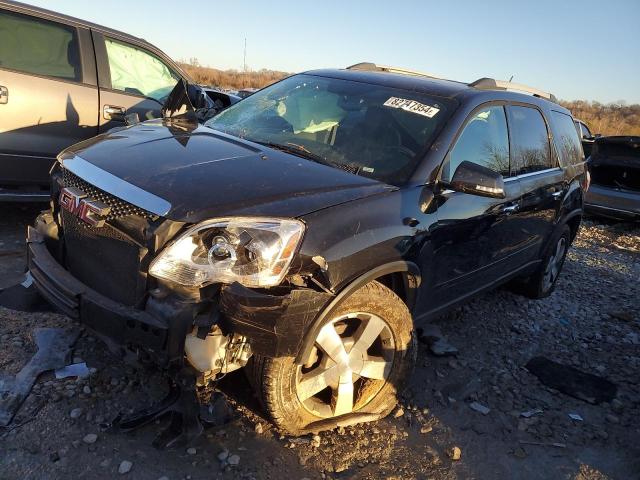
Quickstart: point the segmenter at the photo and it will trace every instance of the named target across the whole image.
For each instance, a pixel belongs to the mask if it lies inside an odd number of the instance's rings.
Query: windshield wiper
[[[312,152],[305,147],[301,145],[290,142],[286,144],[280,144],[272,142],[268,142],[256,141],[256,143],[278,150],[293,154],[316,162],[325,165],[334,167],[340,165]]]

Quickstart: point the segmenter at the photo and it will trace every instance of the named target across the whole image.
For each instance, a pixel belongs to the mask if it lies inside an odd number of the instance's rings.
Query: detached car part
[[[591,185],[585,197],[585,209],[590,213],[606,217],[623,220],[640,220],[640,137],[635,136],[613,136],[609,137],[599,137],[594,142],[589,167],[591,178]]]

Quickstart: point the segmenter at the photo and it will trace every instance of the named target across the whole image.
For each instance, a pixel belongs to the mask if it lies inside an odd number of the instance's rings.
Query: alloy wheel
[[[298,368],[296,379],[296,393],[300,401],[309,412],[317,416],[327,418],[346,414],[359,410],[370,402],[380,391],[385,384],[392,367],[395,353],[395,342],[390,328],[382,318],[373,314],[361,312],[355,312],[334,319],[323,326],[315,339],[314,347],[303,365]]]
[[[565,237],[561,237],[556,244],[553,254],[549,258],[544,273],[543,281],[545,290],[550,289],[558,278],[562,265],[566,249],[567,242]]]

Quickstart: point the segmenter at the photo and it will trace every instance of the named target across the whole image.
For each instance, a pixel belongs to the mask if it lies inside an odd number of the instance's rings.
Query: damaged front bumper
[[[185,337],[196,328],[205,328],[205,333],[215,323],[225,335],[238,334],[245,337],[253,352],[265,356],[275,357],[295,354],[302,344],[304,331],[331,299],[331,294],[305,288],[279,288],[267,293],[246,288],[237,283],[223,286],[216,297],[203,302],[168,294],[158,295],[149,294],[144,310],[124,305],[108,298],[79,281],[59,263],[49,250],[44,233],[29,226],[27,239],[28,253],[28,268],[36,288],[49,303],[63,313],[87,326],[107,343],[111,349],[124,356],[133,355],[162,367],[179,366],[185,361]]]

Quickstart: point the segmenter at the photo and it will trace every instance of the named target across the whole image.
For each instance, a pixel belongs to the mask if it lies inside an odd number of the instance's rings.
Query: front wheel
[[[417,352],[410,313],[402,300],[393,292],[378,282],[371,282],[355,292],[343,302],[317,332],[313,347],[301,365],[296,364],[294,357],[271,358],[253,357],[253,380],[266,411],[278,427],[292,434],[300,434],[312,431],[333,428],[338,420],[355,413],[373,416],[386,416],[397,403],[397,393],[402,387],[414,364]]]

